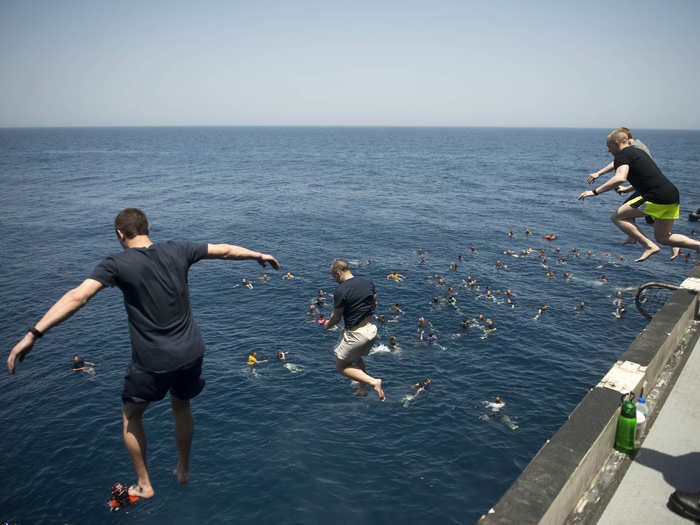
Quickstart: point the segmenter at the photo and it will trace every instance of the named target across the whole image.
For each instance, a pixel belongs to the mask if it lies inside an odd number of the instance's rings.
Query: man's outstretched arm
[[[52,306],[34,327],[38,331],[42,334],[46,333],[49,329],[65,320],[87,303],[89,299],[104,287],[103,284],[93,279],[87,279],[77,287],[68,292]],[[31,350],[37,337],[31,332],[27,332],[25,336],[14,346],[9,355],[7,361],[8,370],[13,375],[17,358],[22,361]]]
[[[214,259],[247,260],[256,260],[263,268],[268,261],[274,269],[279,270],[280,266],[277,260],[271,255],[249,250],[240,246],[225,244],[208,244],[208,249],[207,258]]]

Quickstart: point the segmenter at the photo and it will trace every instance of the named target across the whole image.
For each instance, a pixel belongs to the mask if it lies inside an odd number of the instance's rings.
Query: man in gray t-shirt
[[[204,385],[201,373],[204,345],[199,329],[193,318],[189,299],[188,268],[201,259],[255,260],[263,266],[267,263],[279,271],[279,264],[273,256],[226,244],[199,244],[177,241],[151,243],[146,215],[136,208],[126,208],[116,216],[114,227],[124,251],[106,258],[97,265],[90,277],[76,288],[67,292],[13,348],[7,360],[9,373],[14,374],[17,357],[21,362],[31,350],[36,340],[54,326],[65,320],[87,303],[89,299],[106,286],[115,286],[121,288],[128,317],[132,352],[132,358],[124,382],[122,413],[125,444],[137,475],[137,484],[128,488],[129,495],[148,499],[154,495],[145,460],[146,438],[142,423],[142,416],[149,403],[161,400],[169,392],[174,416],[178,463],[174,473],[181,484],[189,481],[189,457],[193,433],[193,421],[189,400],[198,395]]]

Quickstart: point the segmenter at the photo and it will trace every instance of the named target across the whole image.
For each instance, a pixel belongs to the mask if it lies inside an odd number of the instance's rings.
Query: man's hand
[[[593,192],[593,191],[588,190],[583,192],[579,195],[577,200],[582,200],[586,198],[587,197],[591,197],[595,195]]]
[[[16,360],[19,356],[19,361],[22,362],[26,356],[31,350],[35,340],[33,334],[27,333],[20,342],[16,344],[9,354],[7,361],[8,370],[10,374],[14,374]]]
[[[257,260],[259,264],[263,267],[269,262],[272,267],[276,270],[280,270],[280,265],[278,261],[272,256],[268,254],[262,254]]]
[[[587,183],[590,184],[600,177],[600,174],[596,173],[591,173],[593,174],[589,174],[587,179]]]
[[[620,195],[627,193],[633,190],[634,189],[633,186],[629,185],[630,186],[620,186],[616,188],[616,192]]]

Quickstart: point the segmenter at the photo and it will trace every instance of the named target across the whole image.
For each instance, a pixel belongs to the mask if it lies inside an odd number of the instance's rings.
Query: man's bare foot
[[[621,244],[621,245],[634,244],[638,241],[632,237],[628,236]]]
[[[189,479],[189,470],[181,467],[178,463],[178,466],[173,470],[173,474],[175,475],[177,479],[180,484],[184,484],[188,483]]]
[[[131,485],[128,490],[129,496],[134,496],[145,499],[148,499],[154,496],[154,491],[151,486],[145,487],[138,485]]]
[[[679,247],[673,246],[672,249],[672,255],[669,260],[673,260],[677,258],[681,253],[681,248]]]
[[[635,260],[635,262],[641,262],[645,260],[652,255],[660,251],[659,247],[655,245],[652,246],[647,248],[638,259]]]
[[[373,387],[377,393],[380,400],[383,402],[385,401],[385,395],[382,389],[382,380],[378,378],[373,386]]]

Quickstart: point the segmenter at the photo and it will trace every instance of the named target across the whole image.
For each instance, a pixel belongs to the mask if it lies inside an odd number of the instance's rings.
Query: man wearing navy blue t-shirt
[[[370,280],[360,277],[356,277],[352,274],[346,261],[338,259],[331,264],[331,273],[333,277],[339,284],[334,293],[334,309],[332,315],[324,324],[324,328],[328,330],[344,319],[345,328],[337,345],[334,350],[337,371],[359,383],[358,395],[366,395],[366,386],[371,386],[376,391],[381,402],[385,401],[385,397],[382,387],[382,380],[371,376],[367,374],[363,357],[367,356],[377,336],[377,327],[371,323],[371,317],[377,305],[376,295],[374,285]]]
[[[268,262],[279,271],[279,263],[273,256],[226,244],[198,244],[182,241],[154,243],[150,240],[147,216],[137,208],[127,208],[117,215],[114,226],[124,251],[105,258],[98,264],[89,278],[61,298],[24,337],[12,350],[7,361],[9,372],[14,373],[17,357],[22,362],[37,339],[54,326],[71,316],[104,287],[119,287],[123,293],[128,319],[132,351],[132,358],[125,377],[122,395],[123,433],[126,446],[138,478],[137,484],[129,488],[129,495],[147,498],[154,496],[146,465],[146,438],[142,423],[142,415],[150,402],[162,400],[169,392],[175,422],[175,436],[178,452],[178,463],[174,473],[180,483],[187,483],[189,476],[189,456],[193,433],[193,421],[189,400],[199,394],[205,385],[201,375],[202,361],[205,348],[199,328],[193,318],[189,297],[188,280],[189,266],[203,259],[257,260],[263,267]]]

